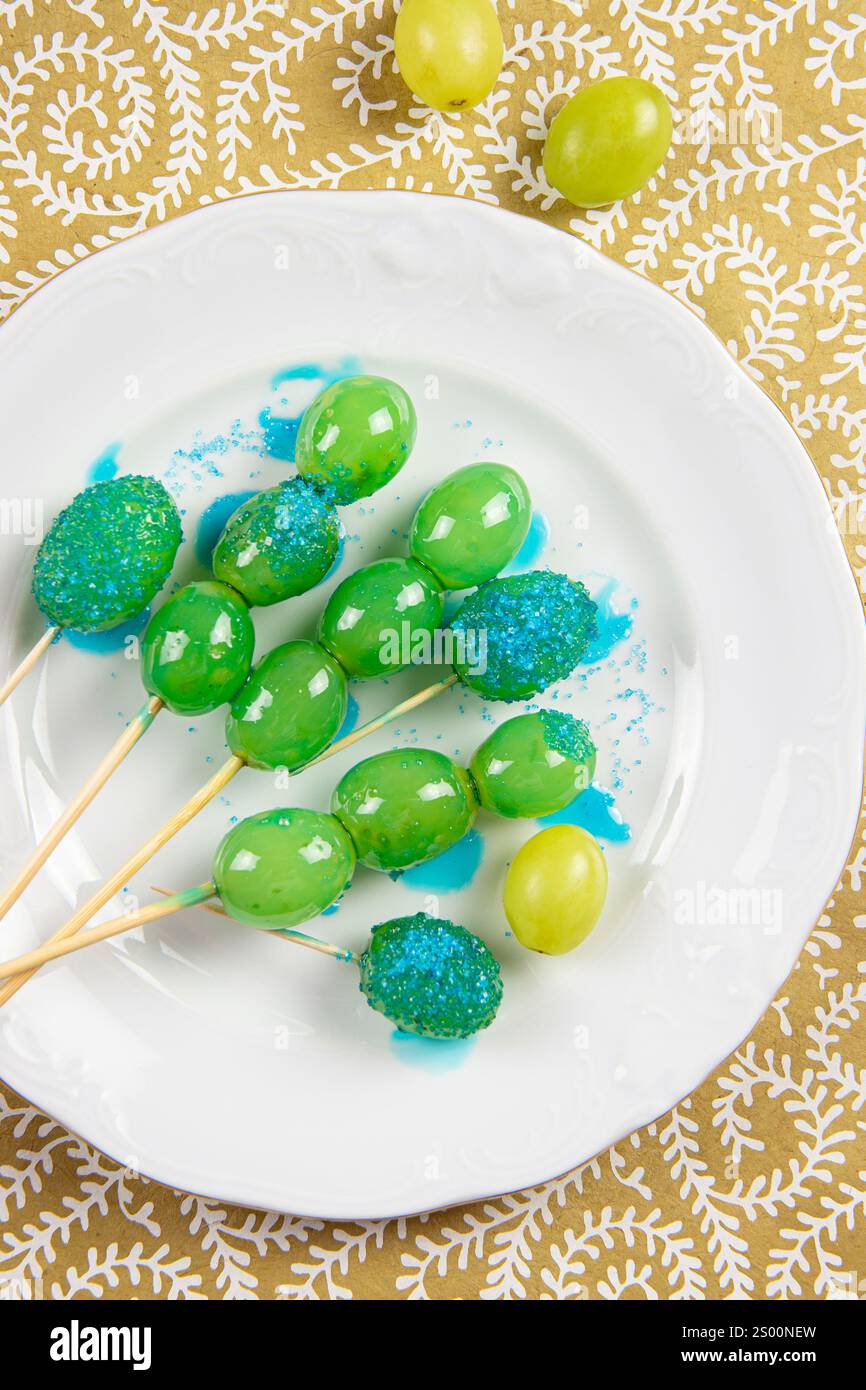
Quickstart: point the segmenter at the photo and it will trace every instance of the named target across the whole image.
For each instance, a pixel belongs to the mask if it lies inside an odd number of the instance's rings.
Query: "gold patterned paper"
[[[826,0],[499,0],[507,57],[498,87],[477,111],[447,118],[416,107],[393,68],[393,0],[241,0],[196,4],[189,0],[0,0],[0,315],[77,259],[205,202],[276,188],[404,188],[481,199],[564,227],[682,298],[702,316],[781,407],[809,449],[833,504],[861,588],[866,574],[866,16]],[[866,848],[862,822],[843,877],[785,986],[750,1039],[690,1098],[598,1159],[540,1188],[422,1218],[376,1223],[324,1223],[238,1209],[172,1191],[115,1165],[9,1092],[0,1090],[0,1293],[7,1296],[185,1298],[786,1298],[866,1296],[866,1048],[863,1029]],[[677,111],[677,145],[661,177],[625,205],[581,215],[554,197],[540,172],[543,132],[565,97],[590,80],[623,73],[642,75],[662,87]]]

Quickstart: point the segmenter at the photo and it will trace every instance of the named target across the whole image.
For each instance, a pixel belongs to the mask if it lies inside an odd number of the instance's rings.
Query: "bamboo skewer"
[[[5,916],[65,836],[152,723],[164,703],[157,697],[151,697],[133,719],[41,841],[34,849],[13,881],[0,897],[0,921]]]
[[[141,909],[79,933],[72,939],[53,939],[42,946],[0,965],[0,979],[6,979],[21,972],[27,972],[27,978],[48,962],[91,945],[194,905],[215,894],[215,886],[211,881]]]
[[[96,892],[49,940],[50,945],[76,934],[128,881],[176,832],[206,806],[245,764],[241,759],[231,756],[217,771],[209,781],[108,880]],[[8,980],[0,989],[0,1007],[36,972],[32,970]]]
[[[233,755],[217,771],[211,779],[105,883],[98,890],[48,941],[49,946],[74,935],[181,829],[198,814],[246,764],[241,758]],[[383,727],[401,715],[433,698],[456,683],[459,677],[452,673],[334,742],[298,771],[322,762]],[[0,989],[0,1008],[37,972],[37,967],[7,979]]]
[[[363,738],[374,733],[403,714],[408,712],[435,697],[456,683],[460,677],[453,673],[403,701],[389,710],[360,726],[344,737],[332,743],[300,770],[313,766],[333,756]]]
[[[47,629],[15,670],[11,674],[0,689],[0,707],[4,703],[40,659],[43,654],[60,634],[62,630],[60,626],[54,626]]]
[[[291,928],[273,928],[267,934],[289,940],[342,960],[358,961],[359,957],[347,947],[338,946],[332,943],[327,943]],[[223,917],[228,920],[232,920],[218,900],[202,900],[189,904]],[[151,885],[151,890],[167,897],[175,897],[174,890]]]
[[[212,881],[178,893],[174,893],[162,900],[62,940],[52,940],[42,946],[6,962],[0,963],[0,981],[26,971],[28,977],[49,962],[193,906],[200,906],[228,917],[223,908],[207,901],[216,895],[216,887]],[[299,945],[341,960],[355,960],[355,954],[347,948],[286,928],[271,932]]]

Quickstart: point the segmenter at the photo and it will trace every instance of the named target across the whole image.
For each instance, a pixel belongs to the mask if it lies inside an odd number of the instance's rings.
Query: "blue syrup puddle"
[[[547,519],[541,512],[533,511],[527,535],[519,552],[502,572],[505,576],[524,572],[536,566],[548,543],[550,536],[550,527]]]
[[[96,654],[110,654],[123,649],[129,637],[138,637],[144,630],[149,620],[151,611],[149,606],[140,613],[113,628],[100,632],[88,634],[65,629],[61,637],[76,648]]]
[[[618,612],[613,605],[614,597],[620,587],[618,579],[609,578],[593,596],[597,609],[597,637],[589,646],[582,660],[582,665],[592,665],[606,658],[616,646],[630,636],[634,622],[634,611],[638,605],[637,599],[632,599],[627,612]]]
[[[539,823],[545,827],[560,824],[576,825],[586,830],[596,838],[613,843],[623,843],[631,839],[631,830],[616,806],[614,795],[603,787],[593,783],[570,804],[558,812],[539,818]]]
[[[399,876],[402,882],[412,888],[440,892],[458,891],[469,885],[480,867],[484,853],[484,839],[477,830],[472,829],[459,841],[446,851],[423,863],[403,871]]]
[[[475,1042],[474,1038],[442,1040],[421,1037],[396,1029],[391,1035],[391,1053],[401,1062],[431,1073],[446,1073],[454,1070],[465,1061]]]
[[[266,407],[259,413],[258,422],[263,434],[265,451],[273,457],[286,462],[294,462],[296,442],[303,411],[295,415],[277,413],[270,407]],[[344,358],[332,369],[320,363],[304,363],[278,371],[271,379],[271,388],[274,393],[287,384],[299,381],[319,382],[322,390],[335,382],[357,374],[361,366],[356,358]],[[288,406],[288,399],[284,394],[279,401],[279,406]]]
[[[228,493],[214,500],[203,512],[198,523],[194,545],[196,557],[204,567],[210,568],[213,552],[220,535],[231,515],[242,505],[257,493],[252,490]]]
[[[111,480],[116,477],[119,470],[117,458],[121,445],[120,441],[115,441],[107,446],[99,456],[91,464],[86,475],[86,483],[91,484],[98,482]]]

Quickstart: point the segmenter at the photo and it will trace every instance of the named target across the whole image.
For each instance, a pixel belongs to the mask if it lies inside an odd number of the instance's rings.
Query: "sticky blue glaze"
[[[265,407],[259,414],[258,420],[264,436],[265,449],[272,457],[289,462],[294,462],[296,440],[303,412],[296,416],[283,416],[275,414],[270,407]],[[304,363],[282,369],[275,373],[271,380],[271,391],[276,391],[285,383],[299,380],[318,382],[321,389],[347,377],[358,374],[360,367],[357,358],[344,358],[333,369],[318,363]]]
[[[613,648],[630,635],[634,624],[633,610],[637,605],[636,600],[632,600],[629,611],[625,613],[616,612],[613,607],[613,598],[619,587],[619,581],[610,577],[598,592],[591,594],[597,606],[597,636],[587,649],[582,661],[584,665],[596,663],[609,655]]]
[[[548,542],[550,535],[550,528],[547,519],[541,512],[533,511],[527,535],[519,552],[503,571],[504,575],[520,573],[536,566]]]
[[[351,694],[348,697],[347,710],[346,715],[342,724],[335,736],[335,741],[352,732],[356,726],[359,714],[359,707],[357,702]]]
[[[260,412],[258,420],[263,433],[265,450],[272,457],[289,462],[294,462],[296,440],[301,417],[282,417],[274,416],[270,408],[267,407]]]
[[[395,1029],[391,1036],[391,1052],[401,1062],[429,1072],[440,1073],[453,1071],[464,1062],[476,1041],[474,1037],[462,1039],[444,1040],[421,1037]]]
[[[151,610],[148,605],[141,613],[111,629],[87,634],[65,629],[61,638],[76,648],[88,651],[95,654],[109,654],[124,648],[127,637],[140,635],[144,630],[150,618]]]
[[[429,860],[406,870],[400,876],[403,883],[413,888],[442,892],[456,891],[469,885],[481,864],[484,852],[484,839],[477,830],[471,829],[451,848]]]
[[[256,494],[252,491],[230,492],[214,500],[203,512],[198,523],[194,545],[196,557],[203,566],[210,568],[213,550],[226,523],[234,511]]]
[[[117,459],[121,446],[120,441],[115,441],[107,446],[99,456],[91,464],[86,475],[87,484],[111,480],[116,476],[119,470]]]
[[[599,785],[593,783],[571,803],[561,810],[539,819],[539,823],[545,827],[560,824],[578,825],[597,838],[613,843],[621,843],[631,839],[631,831],[616,806],[613,794]]]

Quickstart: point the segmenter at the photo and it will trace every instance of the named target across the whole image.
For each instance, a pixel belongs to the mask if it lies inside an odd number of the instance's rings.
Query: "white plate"
[[[484,456],[518,466],[551,530],[539,564],[617,582],[613,603],[633,617],[631,637],[549,699],[592,720],[599,742],[599,776],[633,830],[630,842],[607,845],[612,886],[603,920],[589,942],[565,959],[533,957],[506,934],[500,894],[505,862],[536,826],[478,818],[484,857],[470,884],[454,891],[360,871],[342,906],[317,927],[357,948],[375,921],[424,907],[463,922],[486,937],[504,965],[505,1001],[492,1029],[456,1048],[400,1041],[359,996],[351,969],[198,911],[57,963],[13,999],[0,1021],[0,1070],[11,1085],[117,1159],[171,1185],[243,1203],[337,1218],[390,1216],[524,1187],[564,1171],[660,1114],[692,1089],[747,1035],[788,973],[841,867],[857,821],[865,680],[861,606],[819,481],[794,432],[703,326],[673,299],[556,230],[469,202],[391,192],[254,196],[187,215],[72,268],[21,308],[0,334],[4,496],[44,499],[46,519],[83,485],[92,462],[119,441],[119,468],[169,477],[179,489],[189,536],[214,496],[273,483],[289,466],[235,446],[202,457],[194,439],[253,433],[262,408],[299,409],[318,384],[308,379],[271,390],[280,369],[349,358],[403,380],[419,405],[419,445],[403,473],[385,492],[343,514],[349,538],[339,575],[381,553],[403,553],[406,525],[423,490],[453,468]],[[4,709],[2,844],[8,877],[142,700],[135,659],[85,652],[62,642]],[[32,947],[194,789],[223,755],[222,716],[191,722],[164,713],[4,925],[3,955]],[[400,742],[428,744],[465,758],[492,725],[516,711],[454,691],[388,732],[280,789],[269,775],[247,771],[131,887],[145,901],[154,882],[178,887],[201,881],[230,818],[282,803],[323,807],[339,774],[360,756]],[[11,536],[3,544],[3,660],[11,667],[40,631],[28,587],[31,547]],[[332,583],[257,618],[260,647],[309,630]],[[365,719],[429,681],[429,670],[354,689]],[[175,570],[180,581],[197,572],[191,543]]]

